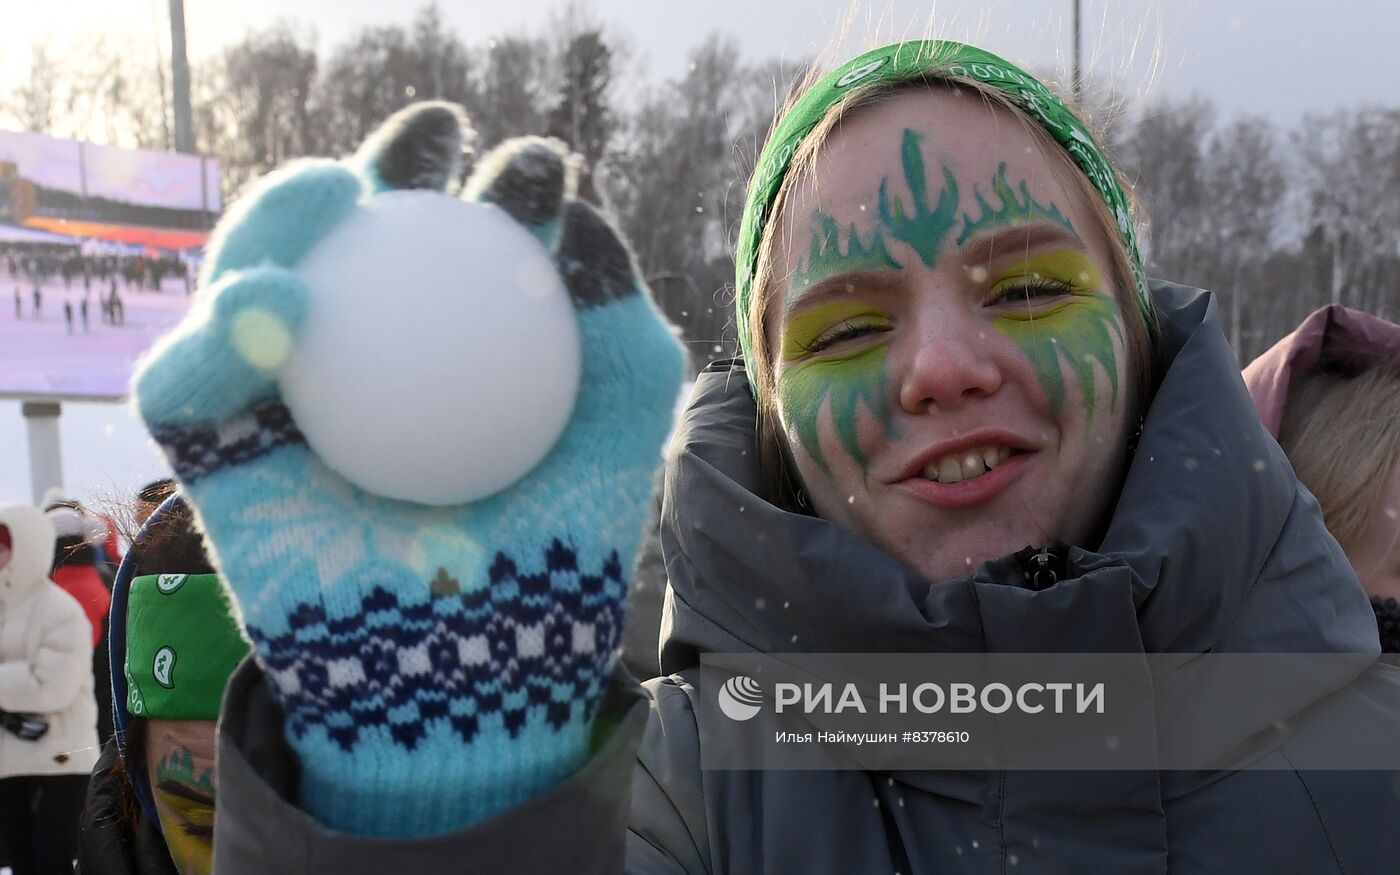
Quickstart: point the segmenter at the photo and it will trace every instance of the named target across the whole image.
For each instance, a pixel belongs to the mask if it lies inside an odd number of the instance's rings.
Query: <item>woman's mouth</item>
[[[949,454],[926,465],[922,472],[923,478],[941,483],[955,483],[975,478],[985,474],[1006,461],[1015,451],[1005,445],[992,445]]]
[[[1000,444],[990,444],[946,454],[926,464],[919,473],[895,484],[919,500],[942,507],[959,508],[974,506],[990,500],[1011,485],[1019,476],[1034,453]]]

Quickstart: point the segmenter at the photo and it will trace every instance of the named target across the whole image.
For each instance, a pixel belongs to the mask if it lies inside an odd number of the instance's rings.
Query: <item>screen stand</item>
[[[25,401],[21,409],[27,425],[32,495],[36,504],[40,503],[50,488],[62,488],[62,459],[59,428],[60,404],[56,402]]]

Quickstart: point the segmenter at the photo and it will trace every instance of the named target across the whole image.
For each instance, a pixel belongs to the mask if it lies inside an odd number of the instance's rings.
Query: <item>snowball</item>
[[[545,248],[530,234],[495,206],[464,202],[437,192],[407,191],[375,195],[329,233],[295,268],[311,290],[308,312],[280,378],[284,399],[306,440],[327,465],[364,490],[382,496],[430,505],[449,505],[480,500],[514,483],[539,464],[557,441],[571,416],[581,372],[580,336],[572,304]]]

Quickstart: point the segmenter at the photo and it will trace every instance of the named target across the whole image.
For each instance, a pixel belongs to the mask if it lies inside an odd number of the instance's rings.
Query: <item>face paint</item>
[[[1015,190],[1010,186],[1006,179],[1007,164],[1002,162],[992,183],[993,194],[1001,203],[1001,208],[993,208],[983,196],[980,190],[974,187],[974,194],[981,213],[980,217],[975,220],[966,212],[963,218],[963,229],[956,242],[960,245],[974,234],[987,228],[1010,225],[1019,222],[1042,220],[1053,222],[1073,231],[1071,223],[1061,213],[1056,204],[1044,205],[1036,201],[1029,192],[1027,183],[1023,178]],[[1019,189],[1020,198],[1016,197]]]
[[[898,269],[902,266],[890,256],[885,247],[881,230],[877,229],[868,248],[862,245],[854,222],[847,229],[847,242],[844,252],[841,246],[841,228],[835,219],[824,211],[817,211],[813,216],[813,229],[809,255],[806,265],[795,273],[790,288],[794,291],[804,288],[825,277],[844,272],[883,269]]]
[[[823,406],[828,406],[840,443],[859,464],[865,465],[865,456],[859,445],[857,412],[862,405],[885,427],[889,426],[891,415],[886,364],[887,348],[884,343],[865,344],[850,352],[823,353],[825,349],[844,340],[883,331],[891,325],[890,317],[882,309],[858,300],[843,300],[813,307],[789,317],[782,336],[782,356],[792,364],[782,371],[779,381],[779,402],[785,418],[797,434],[800,443],[823,470],[831,471],[819,442],[819,423]]]
[[[1032,257],[1001,273],[992,288],[991,301],[1008,294],[1025,293],[1025,309],[1017,308],[997,315],[994,324],[1000,332],[1017,343],[1028,356],[1052,410],[1058,416],[1066,395],[1061,357],[1077,379],[1085,404],[1086,416],[1092,417],[1096,401],[1094,362],[1102,366],[1110,381],[1110,410],[1117,403],[1118,375],[1113,335],[1124,341],[1123,326],[1114,298],[1102,291],[1103,280],[1091,261],[1077,252],[1066,250]],[[1034,295],[1039,288],[1055,294],[1068,294],[1037,308]]]
[[[899,197],[895,196],[892,203],[888,195],[888,178],[883,179],[879,187],[878,206],[880,220],[894,238],[910,246],[926,266],[935,266],[937,252],[945,236],[955,223],[959,196],[956,179],[947,167],[943,167],[944,186],[939,195],[937,206],[932,211],[928,207],[927,181],[917,133],[906,128],[903,133],[901,157],[905,179],[912,196],[914,212],[908,216]]]
[[[211,768],[197,769],[191,751],[177,745],[160,759],[155,771],[154,794],[165,840],[173,861],[183,875],[206,875],[212,870],[212,844],[215,797]]]
[[[887,313],[858,301],[841,301],[804,310],[788,318],[781,341],[781,358],[791,363],[778,379],[780,409],[802,445],[823,470],[831,472],[818,438],[821,412],[827,401],[840,443],[861,466],[867,464],[857,434],[857,412],[862,404],[888,430],[893,422],[886,364],[887,346],[863,344],[854,352],[829,356],[821,353],[834,335],[838,341],[866,329],[880,330],[890,325]],[[1073,301],[1037,312],[1009,313],[997,319],[998,328],[1024,348],[1053,409],[1058,413],[1066,393],[1058,357],[1063,349],[1081,385],[1088,413],[1092,414],[1095,398],[1092,362],[1099,361],[1108,372],[1116,400],[1117,372],[1110,331],[1123,335],[1113,300],[1095,292],[1103,285],[1092,264],[1076,253],[1068,251],[1030,259],[1001,275],[993,294],[1019,286],[1054,283],[1077,292]],[[882,178],[878,195],[878,221],[869,246],[862,245],[854,223],[847,230],[844,251],[841,224],[824,210],[813,214],[813,237],[805,267],[794,273],[790,295],[827,275],[866,269],[903,269],[884,246],[884,234],[909,246],[927,267],[935,267],[938,250],[958,222],[959,190],[956,179],[945,165],[937,204],[930,210],[928,184],[917,132],[907,128],[903,132],[900,157],[905,181],[912,197],[912,212],[907,212],[901,197],[889,195],[889,177]],[[982,230],[1046,220],[1073,231],[1072,225],[1055,204],[1036,202],[1025,179],[1014,188],[1006,179],[1007,164],[1001,162],[990,186],[997,208],[974,187],[980,216],[963,213],[959,244]]]

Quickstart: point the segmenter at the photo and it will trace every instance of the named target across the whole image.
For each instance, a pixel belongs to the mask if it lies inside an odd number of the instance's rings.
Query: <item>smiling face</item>
[[[1131,384],[1124,319],[1112,284],[1112,254],[1088,201],[1008,110],[991,107],[973,92],[939,89],[901,91],[846,118],[824,145],[809,174],[793,183],[775,229],[773,274],[776,285],[765,315],[765,338],[772,358],[777,417],[805,491],[818,515],[856,531],[935,581],[956,576],[985,561],[1033,544],[1090,542],[1103,524],[1126,458]]]
[[[152,792],[167,847],[178,871],[184,875],[207,875],[212,869],[212,845],[215,798],[215,722],[204,720],[171,720],[155,719],[147,721],[146,760]]]

